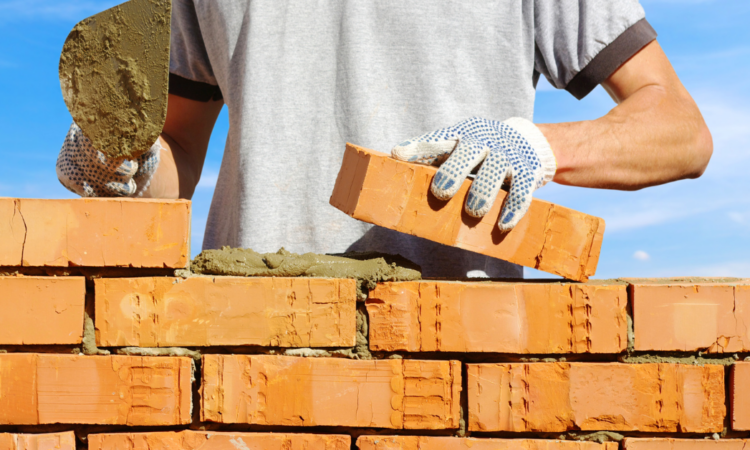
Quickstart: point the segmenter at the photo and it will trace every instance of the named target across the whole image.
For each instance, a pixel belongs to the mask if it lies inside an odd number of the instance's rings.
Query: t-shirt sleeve
[[[205,101],[222,99],[222,95],[213,71],[211,65],[201,31],[193,0],[174,0],[172,4],[171,39],[169,89],[170,94],[198,101]]]
[[[646,20],[644,10],[637,0],[535,0],[534,9],[535,43],[535,69],[546,77],[551,84],[559,89],[565,89],[580,100],[619,68],[625,62],[645,46],[656,38],[656,32]]]

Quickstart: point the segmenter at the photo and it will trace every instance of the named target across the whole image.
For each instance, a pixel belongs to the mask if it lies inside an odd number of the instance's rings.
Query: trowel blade
[[[81,21],[73,29],[65,41],[60,59],[59,74],[63,98],[74,120],[96,148],[112,159],[133,159],[147,151],[157,139],[162,130],[166,116],[168,90],[171,10],[171,0],[131,0]]]

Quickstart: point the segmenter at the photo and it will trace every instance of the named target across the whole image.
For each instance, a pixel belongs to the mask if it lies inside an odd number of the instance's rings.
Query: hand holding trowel
[[[60,59],[59,74],[63,98],[74,120],[57,161],[57,172],[61,182],[70,190],[82,196],[139,196],[146,190],[158,164],[161,147],[158,139],[166,118],[168,90],[171,7],[171,0],[131,0],[79,22],[70,33],[64,45]]]

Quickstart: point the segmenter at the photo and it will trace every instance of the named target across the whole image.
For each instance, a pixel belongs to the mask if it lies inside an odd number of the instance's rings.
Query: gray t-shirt
[[[523,277],[520,266],[362,223],[328,205],[347,141],[387,153],[397,143],[472,116],[501,120],[515,116],[532,119],[536,83],[541,72],[553,85],[581,98],[655,37],[637,0],[516,0],[480,1],[380,0],[376,1],[330,0],[313,1],[269,0],[173,0],[170,93],[202,101],[223,96],[231,124],[205,233],[203,249],[232,245],[267,252],[283,247],[294,252],[341,252],[349,250],[372,250],[400,254],[422,266],[425,277],[478,276]]]

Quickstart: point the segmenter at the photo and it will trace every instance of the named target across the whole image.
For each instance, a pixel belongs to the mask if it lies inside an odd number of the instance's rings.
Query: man
[[[204,249],[227,245],[271,252],[282,246],[294,252],[364,250],[399,253],[421,265],[425,276],[523,276],[520,266],[355,221],[328,205],[346,141],[383,151],[393,148],[394,157],[420,163],[443,164],[431,187],[438,198],[449,198],[466,175],[481,163],[466,209],[472,215],[486,214],[504,180],[511,179],[510,196],[497,223],[507,231],[522,217],[535,189],[550,181],[583,187],[632,190],[701,175],[712,153],[712,138],[695,103],[676,76],[637,0],[363,1],[327,0],[322,2],[174,0],[169,107],[162,137],[140,161],[114,164],[101,161],[94,174],[71,161],[95,161],[97,153],[73,126],[58,162],[58,174],[67,188],[84,195],[139,195],[162,198],[190,198],[200,177],[211,132],[223,104],[228,106],[230,131],[205,233]],[[598,120],[559,124],[532,124],[535,87],[541,73],[555,86],[582,98],[601,83],[618,105]]]

